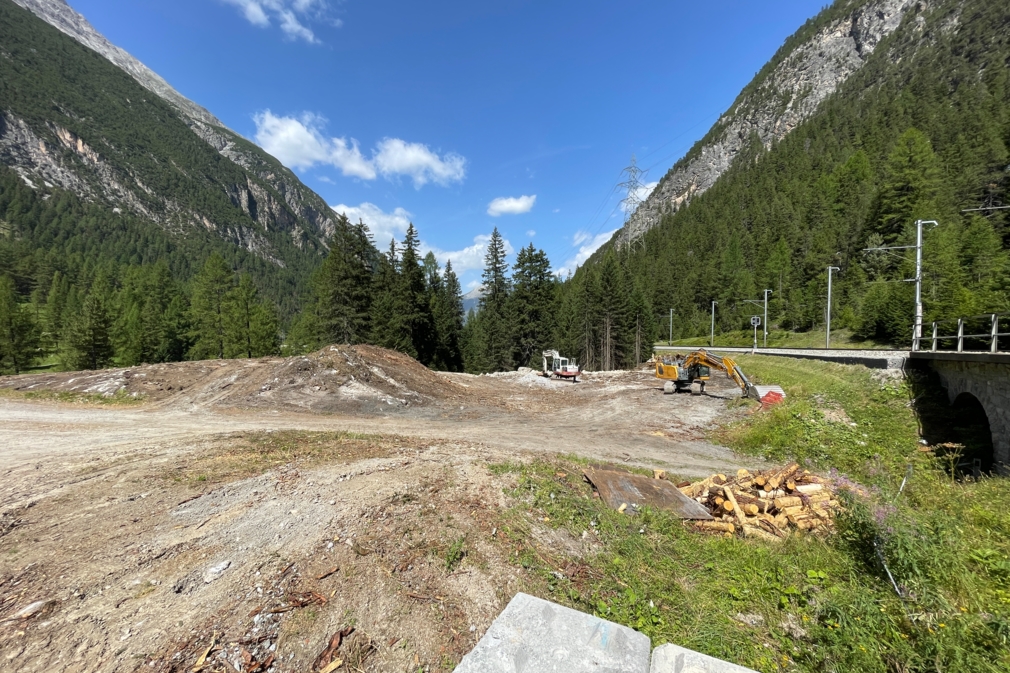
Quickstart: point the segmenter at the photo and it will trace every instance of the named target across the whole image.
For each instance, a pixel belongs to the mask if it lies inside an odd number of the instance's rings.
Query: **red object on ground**
[[[782,394],[775,391],[770,391],[763,396],[760,401],[763,407],[767,407],[781,402],[784,398]]]

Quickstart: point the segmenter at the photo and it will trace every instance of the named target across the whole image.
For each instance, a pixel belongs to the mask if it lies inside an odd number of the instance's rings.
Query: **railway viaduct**
[[[759,348],[757,354],[822,360],[846,364],[858,364],[877,369],[900,369],[928,367],[936,372],[951,404],[955,405],[973,399],[985,410],[994,448],[993,463],[994,471],[1010,477],[1010,352],[904,351],[797,349]],[[751,349],[717,347],[709,350],[716,352],[750,353]],[[657,351],[685,351],[684,347],[675,348],[657,347]]]

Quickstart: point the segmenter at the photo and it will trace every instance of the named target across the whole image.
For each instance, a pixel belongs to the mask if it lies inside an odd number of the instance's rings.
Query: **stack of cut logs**
[[[734,478],[719,473],[696,483],[686,482],[677,485],[681,492],[699,502],[715,517],[716,521],[699,521],[694,524],[700,530],[733,534],[739,532],[746,536],[774,540],[784,538],[791,529],[807,531],[831,531],[834,513],[840,506],[828,481],[801,469],[798,464],[792,463],[784,468],[752,474],[746,470],[739,470]]]

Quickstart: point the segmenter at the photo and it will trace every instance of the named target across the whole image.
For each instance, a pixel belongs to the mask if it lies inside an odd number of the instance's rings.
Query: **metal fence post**
[[[932,324],[932,352],[936,352],[937,348],[937,344],[938,328],[937,323],[935,320]]]
[[[998,351],[998,315],[994,313],[992,316],[991,341],[991,346],[990,350],[994,353]]]
[[[963,352],[963,318],[958,318],[957,343],[957,352]]]

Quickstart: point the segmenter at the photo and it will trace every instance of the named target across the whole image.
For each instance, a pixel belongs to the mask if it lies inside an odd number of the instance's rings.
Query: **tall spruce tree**
[[[397,256],[396,242],[394,238],[390,243],[389,252],[380,258],[378,271],[375,276],[373,293],[374,299],[371,312],[372,332],[371,343],[402,352],[412,356],[416,355],[407,318],[408,309],[402,288],[401,275],[399,271],[401,263]]]
[[[614,251],[607,251],[601,266],[599,284],[598,327],[600,366],[603,370],[613,370],[623,366],[628,355],[630,338],[628,327],[629,299],[627,287],[623,271],[616,258]]]
[[[524,366],[537,366],[540,361],[540,354],[548,347],[555,328],[554,312],[554,282],[548,257],[544,251],[538,250],[530,243],[528,247],[522,248],[517,255],[512,277],[512,290],[508,303],[508,315],[511,325],[512,356],[515,363]]]
[[[238,285],[225,296],[225,353],[227,357],[240,357],[251,358],[277,354],[279,348],[278,323],[276,310],[270,303],[262,300],[249,274],[241,274]]]
[[[19,373],[25,370],[36,359],[39,349],[39,335],[32,308],[20,304],[13,280],[7,276],[0,276],[0,370],[7,370]]]
[[[401,308],[411,343],[411,355],[427,366],[432,363],[437,346],[437,339],[435,334],[425,270],[418,255],[419,242],[416,230],[411,222],[408,227],[403,244],[403,249],[400,261],[399,296]]]
[[[192,359],[225,358],[226,332],[226,298],[235,285],[234,273],[220,254],[212,253],[194,280],[191,307],[192,334],[194,342],[189,354]]]
[[[353,344],[368,340],[371,328],[372,280],[372,253],[374,249],[366,226],[362,221],[353,226],[342,213],[338,218],[335,234],[327,257],[314,280],[314,298],[322,341]]]
[[[93,287],[83,302],[82,311],[69,323],[67,358],[66,363],[69,368],[75,370],[97,370],[108,366],[113,363],[114,351],[112,339],[112,330],[113,322],[99,287]]]
[[[449,371],[463,371],[464,362],[463,345],[464,315],[462,293],[459,281],[452,268],[451,262],[447,260],[442,281],[433,301],[433,316],[439,347],[439,358],[442,368]]]
[[[508,314],[508,300],[511,288],[504,241],[496,227],[488,244],[485,256],[485,266],[482,276],[483,294],[479,302],[481,338],[483,345],[482,359],[489,371],[506,371],[512,368],[512,350],[510,340],[511,332]]]

